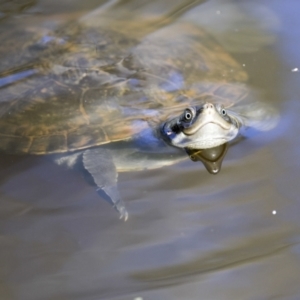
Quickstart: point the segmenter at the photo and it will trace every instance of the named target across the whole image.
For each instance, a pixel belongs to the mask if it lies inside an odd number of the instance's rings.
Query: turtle
[[[130,29],[138,27],[129,20],[112,19],[92,25],[90,16],[54,30],[37,34],[24,44],[21,52],[15,48],[6,54],[6,60],[1,62],[0,97],[0,151],[12,154],[35,155],[48,155],[58,164],[70,167],[81,166],[100,191],[104,191],[122,218],[127,220],[128,214],[117,188],[118,172],[162,167],[185,159],[188,153],[193,160],[203,160],[210,173],[218,173],[219,167],[214,163],[222,160],[225,154],[224,145],[237,139],[244,128],[254,128],[258,130],[271,130],[276,124],[276,115],[273,108],[256,99],[247,83],[248,76],[241,65],[204,29],[185,20],[178,20],[157,28],[134,35]],[[18,33],[24,29],[16,28]]]

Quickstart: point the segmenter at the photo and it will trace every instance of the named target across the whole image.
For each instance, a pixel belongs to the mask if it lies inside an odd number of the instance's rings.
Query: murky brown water
[[[84,181],[80,173],[60,167],[42,157],[0,156],[0,300],[39,300],[78,299],[82,300],[115,299],[157,299],[262,300],[281,299],[296,300],[300,298],[300,257],[299,184],[300,172],[298,156],[300,128],[298,118],[300,107],[299,73],[295,68],[300,68],[299,16],[300,6],[297,0],[286,1],[282,0],[243,0],[238,8],[255,18],[260,7],[260,20],[266,18],[276,38],[272,43],[248,54],[241,50],[233,54],[250,75],[250,83],[265,94],[265,99],[281,110],[281,119],[278,127],[270,132],[253,136],[231,147],[225,159],[222,171],[216,176],[209,175],[200,164],[186,161],[172,166],[151,171],[123,173],[119,177],[119,188],[131,217],[127,222],[119,221],[115,211],[95,194],[95,189]],[[33,25],[41,20],[57,20],[43,23],[47,28],[96,8],[100,1],[65,1],[32,1],[33,7],[21,8],[24,14],[32,14],[29,22]],[[19,11],[15,7],[4,12],[0,29],[5,31],[5,26],[14,20]],[[215,9],[217,19],[226,9],[218,4]],[[197,6],[191,12],[197,12]]]

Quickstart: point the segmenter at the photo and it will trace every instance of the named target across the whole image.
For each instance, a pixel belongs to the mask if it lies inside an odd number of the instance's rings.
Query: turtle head
[[[240,126],[239,120],[228,112],[222,105],[209,103],[206,103],[200,106],[190,107],[186,108],[182,114],[162,124],[161,128],[161,132],[166,141],[173,146],[181,148],[204,149],[215,147],[223,144],[235,138],[238,134]]]

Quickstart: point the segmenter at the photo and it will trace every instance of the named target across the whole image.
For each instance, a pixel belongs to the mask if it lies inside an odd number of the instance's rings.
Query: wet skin
[[[225,108],[218,104],[206,103],[201,106],[191,107],[187,108],[180,116],[166,122],[161,127],[161,132],[163,137],[170,145],[181,148],[202,149],[206,149],[219,146],[235,138],[238,134],[240,126],[240,122],[236,118],[229,114]]]

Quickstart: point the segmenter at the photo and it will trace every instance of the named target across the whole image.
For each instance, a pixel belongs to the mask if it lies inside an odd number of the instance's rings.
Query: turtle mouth
[[[215,125],[225,130],[230,130],[231,126],[232,125],[222,119],[220,120],[205,120],[207,121],[200,120],[197,122],[196,122],[189,127],[188,128],[184,128],[183,130],[186,135],[192,135],[196,133],[198,131],[209,125]]]
[[[187,127],[182,126],[182,124],[176,120],[175,122],[167,123],[169,122],[164,123],[161,127],[160,130],[163,135],[170,139],[182,132],[186,135],[189,136],[193,135],[200,130],[210,125],[214,125],[219,127],[228,132],[231,128],[231,124],[222,119],[220,120],[198,120]]]

